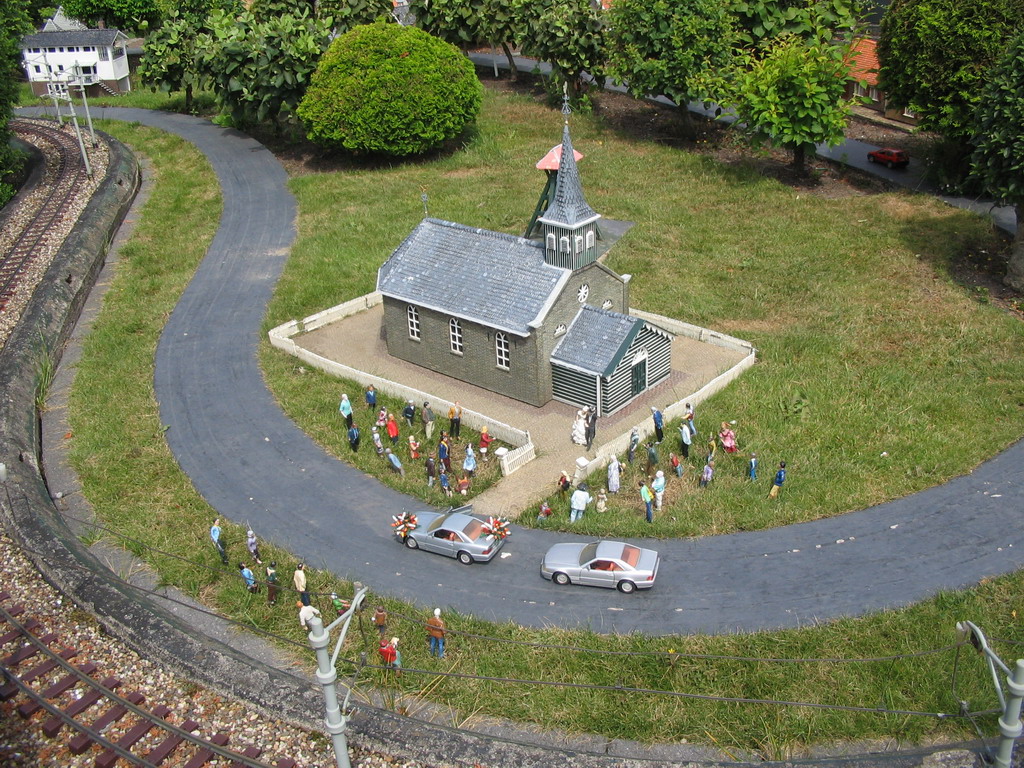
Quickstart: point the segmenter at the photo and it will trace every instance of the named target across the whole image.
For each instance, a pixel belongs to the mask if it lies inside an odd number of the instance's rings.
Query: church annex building
[[[618,275],[598,261],[599,215],[585,201],[567,122],[564,128],[559,166],[551,202],[538,220],[542,236],[539,241],[426,217],[379,268],[377,288],[384,298],[383,330],[390,355],[539,407],[554,399],[579,407],[590,406],[603,416],[616,412],[670,375],[672,334],[649,322],[629,315],[629,275]],[[451,281],[450,275],[465,275],[465,281]]]

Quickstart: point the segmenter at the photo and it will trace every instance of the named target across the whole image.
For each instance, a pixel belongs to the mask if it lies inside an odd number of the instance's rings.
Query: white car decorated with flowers
[[[403,513],[392,517],[395,536],[410,549],[420,549],[456,558],[462,563],[468,565],[474,562],[487,562],[494,558],[503,545],[510,532],[508,520],[492,517],[484,520],[470,514],[473,509],[470,505],[442,512]]]

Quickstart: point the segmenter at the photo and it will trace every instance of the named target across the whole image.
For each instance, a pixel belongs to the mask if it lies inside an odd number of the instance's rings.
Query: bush
[[[400,157],[428,152],[455,137],[478,115],[482,100],[482,87],[469,60],[452,46],[416,28],[381,21],[357,27],[335,40],[322,58],[297,112],[306,126],[310,140],[327,147],[339,147],[355,153],[378,153]]]

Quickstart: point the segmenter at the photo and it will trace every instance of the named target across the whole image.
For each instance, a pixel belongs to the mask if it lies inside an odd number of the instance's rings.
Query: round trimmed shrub
[[[400,157],[426,152],[459,135],[480,111],[483,90],[470,61],[457,48],[419,29],[380,21],[370,25],[358,26],[335,40],[324,54],[298,110],[311,140],[326,147],[340,147],[355,153],[379,153]]]

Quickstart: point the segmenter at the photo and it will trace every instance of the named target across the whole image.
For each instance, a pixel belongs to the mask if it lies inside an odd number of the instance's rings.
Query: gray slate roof
[[[86,46],[109,47],[114,45],[119,39],[128,40],[127,36],[115,29],[83,29],[75,30],[45,31],[27,35],[21,40],[21,48],[68,46]]]
[[[584,197],[567,121],[563,129],[562,152],[553,199],[544,214],[538,218],[541,222],[573,226],[600,217],[586,202]]]
[[[521,336],[531,334],[531,325],[541,322],[572,272],[544,262],[544,245],[520,237],[426,217],[380,267],[377,288],[384,295]]]
[[[610,376],[625,354],[632,342],[647,323],[642,319],[590,306],[585,304],[576,315],[565,335],[553,351],[550,359],[552,363],[559,364],[594,375]]]

